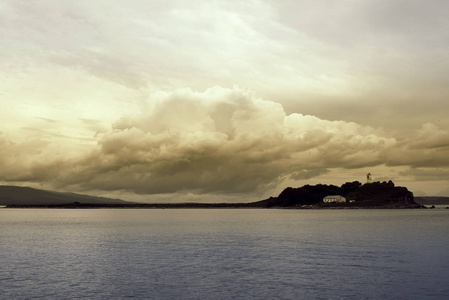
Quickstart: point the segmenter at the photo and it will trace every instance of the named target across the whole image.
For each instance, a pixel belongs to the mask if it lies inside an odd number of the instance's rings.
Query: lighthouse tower
[[[368,173],[367,176],[367,182],[365,183],[369,184],[367,183],[372,183],[372,180],[371,173]]]

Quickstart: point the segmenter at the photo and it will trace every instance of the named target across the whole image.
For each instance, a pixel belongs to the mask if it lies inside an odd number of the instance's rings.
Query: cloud
[[[429,167],[411,168],[405,171],[402,171],[401,174],[403,176],[413,176],[416,180],[425,182],[434,181],[440,181],[444,180],[449,177],[449,167],[445,166],[446,167]]]
[[[326,168],[340,167],[353,168],[381,164],[381,154],[396,144],[393,138],[383,136],[371,128],[341,121],[333,122],[299,114],[286,115],[280,104],[258,98],[252,93],[239,88],[229,89],[215,87],[199,93],[186,88],[169,93],[154,93],[140,115],[124,116],[113,125],[113,130],[100,139],[97,148],[80,159],[65,163],[65,168],[54,182],[59,186],[73,185],[88,189],[113,190],[126,190],[144,194],[172,193],[179,192],[237,194],[263,191],[277,184],[285,177],[300,178],[311,177],[324,173]]]
[[[439,118],[449,128],[444,113],[449,108],[447,71],[449,67],[447,35],[449,26],[445,13],[448,4],[440,1],[343,1],[336,3],[329,1],[184,1],[80,2],[5,0],[0,9],[0,69],[15,89],[2,82],[1,92],[8,98],[20,101],[25,98],[54,105],[77,102],[97,103],[100,96],[116,104],[123,92],[128,98],[135,91],[171,90],[188,86],[195,90],[203,90],[214,85],[231,87],[235,84],[253,90],[266,99],[276,99],[289,112],[299,112],[330,120],[346,120],[373,126],[381,126],[388,130],[404,129]]]
[[[54,153],[51,154],[45,151],[50,148],[48,142],[38,139],[33,139],[17,143],[10,140],[4,133],[0,132],[0,180],[8,182],[11,181],[37,181],[49,179],[44,176],[45,173],[39,174],[34,173],[32,170],[42,162],[46,165],[51,164],[55,161]]]
[[[449,133],[433,124],[424,124],[422,128],[409,134],[416,139],[398,139],[380,130],[350,122],[324,120],[314,116],[298,114],[287,114],[279,103],[259,98],[252,92],[236,87],[229,89],[216,86],[203,92],[195,92],[190,89],[180,89],[169,92],[156,92],[150,95],[138,113],[125,115],[112,124],[111,129],[98,120],[81,119],[81,124],[88,129],[96,144],[82,145],[79,139],[67,139],[64,135],[40,134],[29,140],[15,143],[3,134],[1,142],[1,166],[0,180],[8,182],[32,182],[49,184],[58,189],[107,191],[111,192],[122,191],[145,195],[173,195],[177,194],[202,195],[260,195],[276,188],[283,182],[302,181],[318,177],[329,178],[334,170],[358,170],[377,167],[408,167],[415,170],[407,174],[418,179],[428,175],[419,168],[449,168],[447,140]],[[60,123],[44,121],[47,126],[56,126]],[[47,127],[49,132],[57,131],[51,127]]]
[[[308,100],[304,105],[297,97],[297,91],[289,95],[283,90],[276,95],[275,99],[290,99],[281,101],[288,111],[298,111],[331,120],[342,119],[392,130],[400,129],[407,131],[426,122],[433,122],[437,119],[445,120],[444,113],[449,107],[447,99],[449,94],[447,72],[449,68],[447,35],[449,26],[449,20],[444,15],[449,3],[443,4],[439,1],[383,1],[372,0],[356,1],[307,1],[271,1],[277,9],[276,21],[297,33],[299,42],[299,36],[305,36],[308,43],[306,49],[318,54],[320,58],[337,66],[336,68],[328,68],[325,72],[318,71],[335,81],[327,81],[328,90],[332,89],[331,95],[325,95],[319,90],[302,90],[302,96],[307,95]],[[447,129],[449,125],[446,120],[444,125]]]
[[[440,149],[444,148],[449,149],[449,131],[440,128],[434,124],[430,123],[423,124],[421,129],[417,130],[417,134],[414,136],[414,140],[410,144],[410,148],[415,149]]]
[[[392,166],[407,165],[413,168],[432,168],[449,167],[449,131],[440,128],[434,124],[430,123],[424,123],[421,128],[409,134],[409,136],[398,141],[397,145],[385,158],[386,163]]]
[[[291,179],[296,180],[304,180],[313,178],[325,174],[329,172],[329,170],[325,169],[311,169],[313,170],[303,169],[305,170],[301,170],[293,172],[290,176]]]

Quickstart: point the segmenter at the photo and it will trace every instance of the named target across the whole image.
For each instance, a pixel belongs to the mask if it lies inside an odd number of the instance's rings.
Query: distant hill
[[[28,187],[6,186],[0,186],[0,205],[55,205],[79,203],[84,204],[131,204],[132,202],[123,201],[123,200],[100,197],[71,193],[65,193],[36,189]]]
[[[423,205],[449,205],[449,197],[431,196],[424,196],[422,197],[415,197],[415,201]]]

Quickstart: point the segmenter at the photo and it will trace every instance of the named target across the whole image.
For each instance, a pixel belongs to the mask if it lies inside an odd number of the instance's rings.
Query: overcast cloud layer
[[[160,199],[208,199],[234,201],[257,199],[277,193],[287,186],[318,182],[340,184],[346,181],[363,180],[367,172],[373,173],[375,180],[391,180],[408,187],[418,194],[449,194],[449,100],[449,38],[448,3],[441,1],[218,1],[27,1],[15,0],[0,2],[0,183],[27,185],[153,201]]]

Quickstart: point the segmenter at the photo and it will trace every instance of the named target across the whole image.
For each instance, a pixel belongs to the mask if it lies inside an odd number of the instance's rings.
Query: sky
[[[371,173],[374,181],[390,180],[411,190],[416,195],[449,195],[449,17],[449,2],[433,0],[281,0],[242,1],[150,0],[117,1],[1,0],[0,6],[0,184],[26,186],[147,202],[249,202],[277,195],[285,188],[319,183],[340,185],[348,181],[366,182],[366,173]]]

